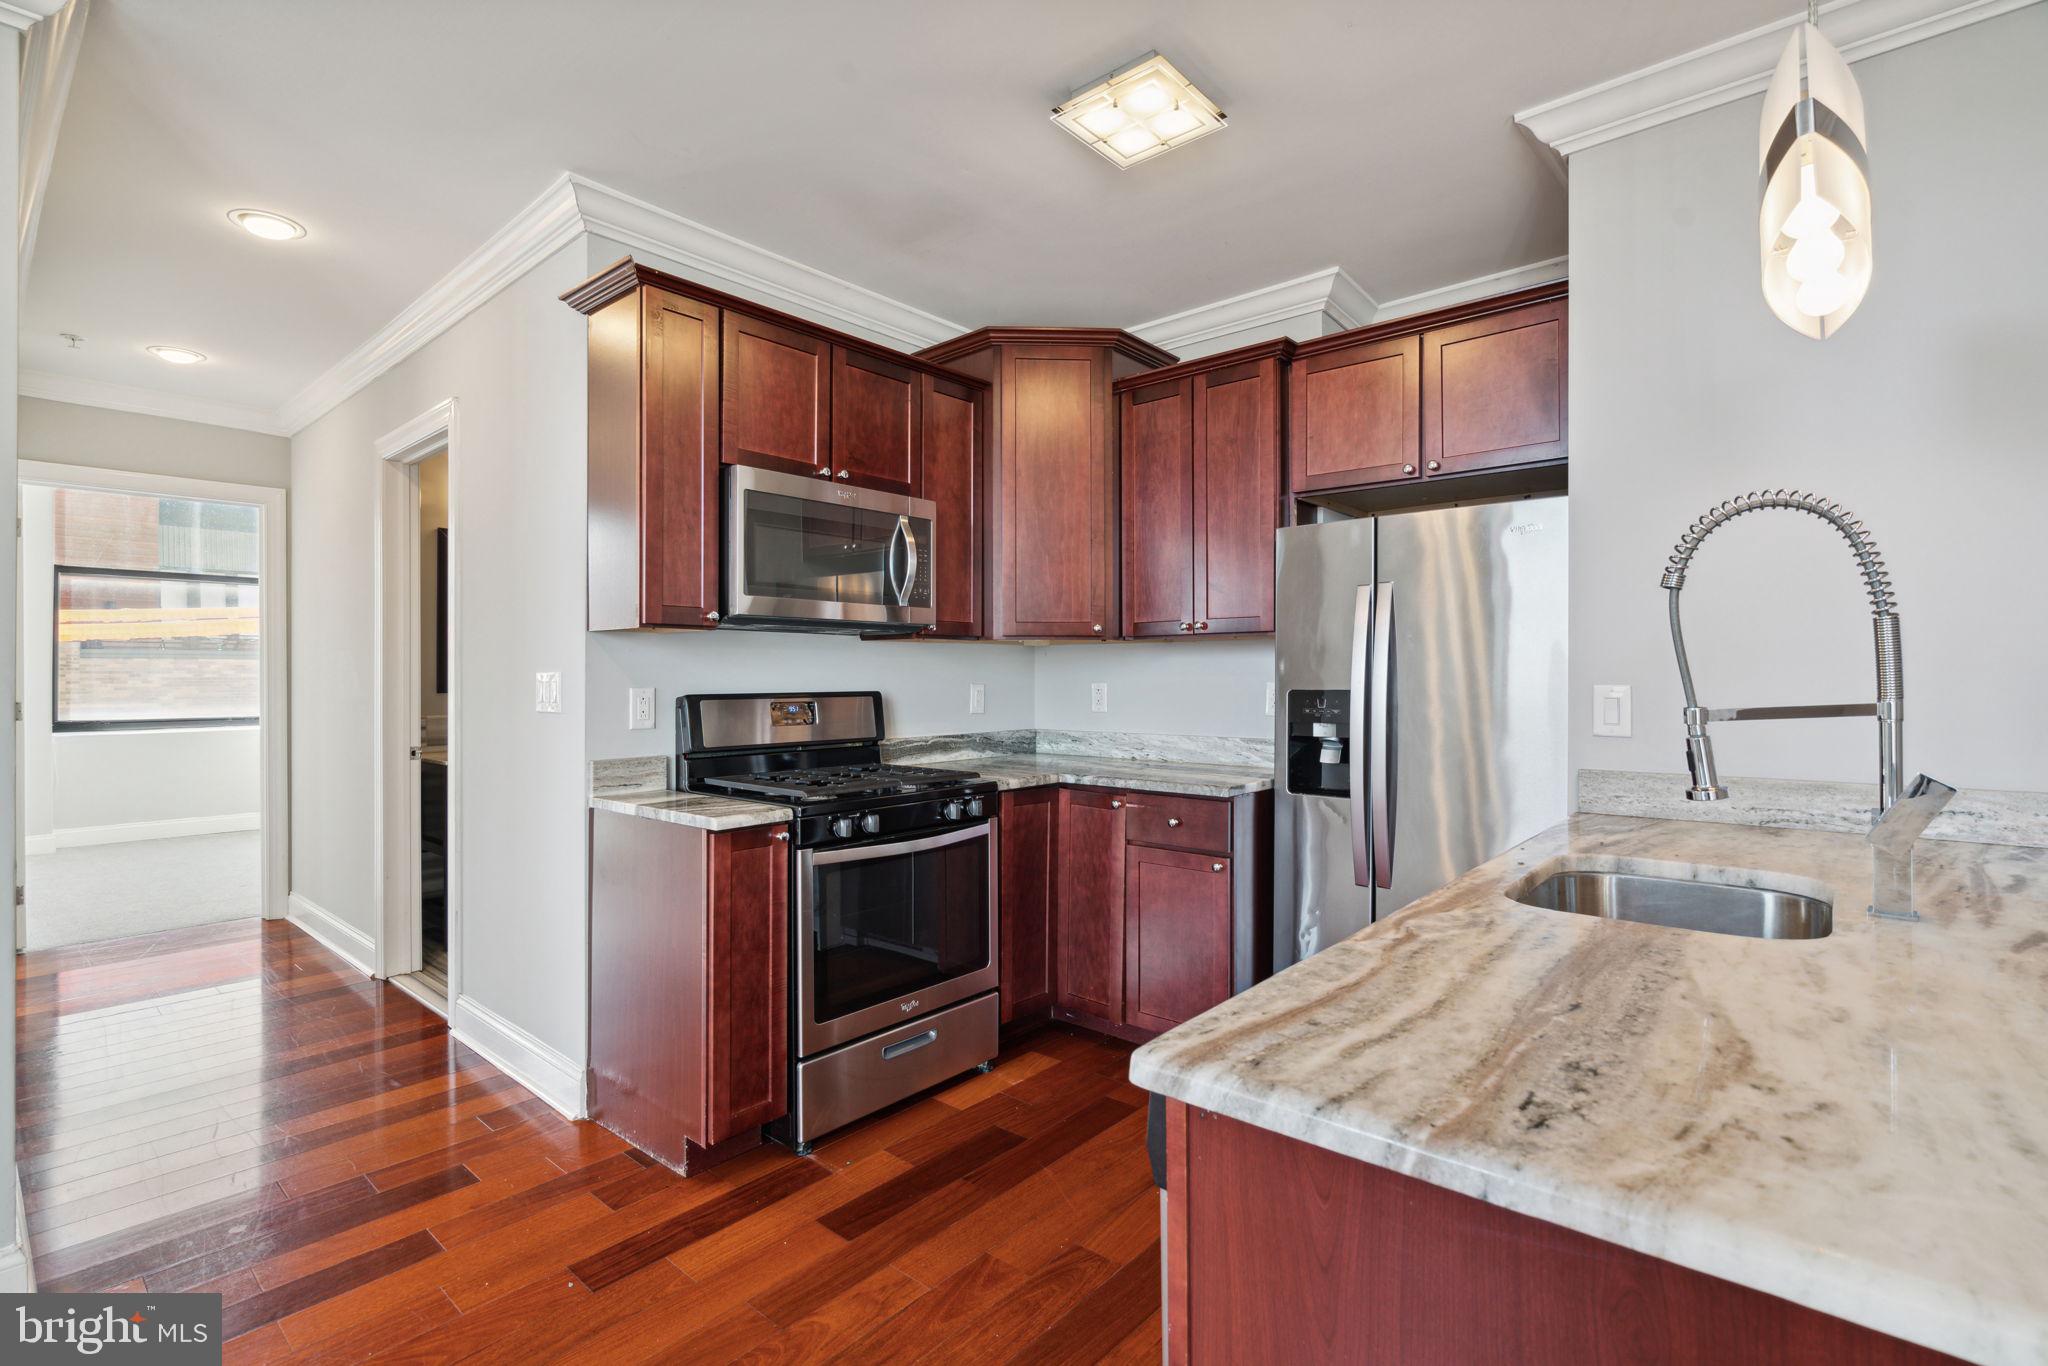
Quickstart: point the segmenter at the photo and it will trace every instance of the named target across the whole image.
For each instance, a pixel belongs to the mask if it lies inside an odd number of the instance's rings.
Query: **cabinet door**
[[[1563,459],[1567,454],[1567,300],[1555,299],[1423,334],[1423,449],[1425,473],[1438,476]]]
[[[788,845],[776,837],[787,829],[778,825],[710,835],[708,910],[704,966],[706,989],[705,1147],[781,1117],[787,1110],[788,986],[789,964]]]
[[[1274,631],[1274,539],[1281,520],[1279,485],[1280,435],[1280,388],[1278,360],[1269,359],[1212,371],[1194,380],[1194,633]]]
[[[1297,493],[1417,478],[1420,459],[1420,340],[1413,336],[1382,340],[1296,359],[1290,368],[1289,385],[1291,488]]]
[[[1197,498],[1194,447],[1196,380],[1181,380],[1124,391],[1120,399],[1119,443],[1122,472],[1122,633],[1131,637],[1190,635],[1195,617],[1196,539],[1194,522]]]
[[[984,392],[967,385],[926,374],[922,376],[921,408],[924,496],[935,504],[933,582],[936,635],[971,638],[980,636],[983,630],[981,549],[985,468],[983,450]]]
[[[1058,788],[1038,788],[1001,795],[999,841],[1000,990],[1002,1023],[1044,1013],[1051,1003],[1053,918]]]
[[[860,351],[834,346],[831,386],[832,462],[836,479],[871,488],[922,496],[922,431],[919,418],[921,372]]]
[[[1230,860],[1213,856],[1133,845],[1126,850],[1125,895],[1125,1022],[1134,1027],[1156,1031],[1171,1029],[1227,999],[1230,994],[1231,896]]]
[[[723,325],[722,461],[791,472],[830,475],[830,345],[820,338],[767,321],[728,311]]]
[[[1123,1022],[1124,960],[1124,822],[1122,797],[1102,790],[1059,789],[1057,835],[1056,1004],[1118,1025]]]
[[[1001,449],[999,489],[1002,581],[998,586],[998,631],[1003,636],[1100,638],[1116,634],[1117,619],[1112,614],[1115,487],[1107,430],[1107,363],[1101,348],[1035,343],[1004,346],[1001,364]]]

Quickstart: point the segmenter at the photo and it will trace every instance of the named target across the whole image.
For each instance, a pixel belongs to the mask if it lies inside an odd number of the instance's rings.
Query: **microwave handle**
[[[906,551],[904,572],[899,597],[899,605],[909,606],[916,581],[921,556],[919,544],[908,517],[901,517],[897,525]]]

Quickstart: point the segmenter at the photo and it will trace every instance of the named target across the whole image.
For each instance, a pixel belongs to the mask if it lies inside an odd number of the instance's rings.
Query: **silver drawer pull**
[[[1180,818],[1169,817],[1166,824],[1170,827],[1179,827],[1182,823]]]
[[[920,1049],[934,1043],[938,1037],[938,1031],[934,1028],[917,1035],[882,1048],[880,1056],[886,1061]]]
[[[1212,865],[1212,871],[1220,872],[1224,870],[1226,865],[1221,862],[1214,862]]]

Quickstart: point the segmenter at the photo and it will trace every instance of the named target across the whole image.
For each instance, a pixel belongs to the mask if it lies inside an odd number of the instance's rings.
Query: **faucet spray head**
[[[1704,709],[1688,706],[1685,710],[1687,762],[1691,779],[1685,794],[1688,801],[1707,802],[1725,799],[1728,794],[1727,789],[1719,784],[1711,740],[1706,730]]]

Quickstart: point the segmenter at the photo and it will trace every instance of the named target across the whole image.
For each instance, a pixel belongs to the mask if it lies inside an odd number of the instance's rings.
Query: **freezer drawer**
[[[792,1114],[795,1140],[802,1144],[994,1058],[999,1049],[999,1002],[993,991],[796,1064]]]

